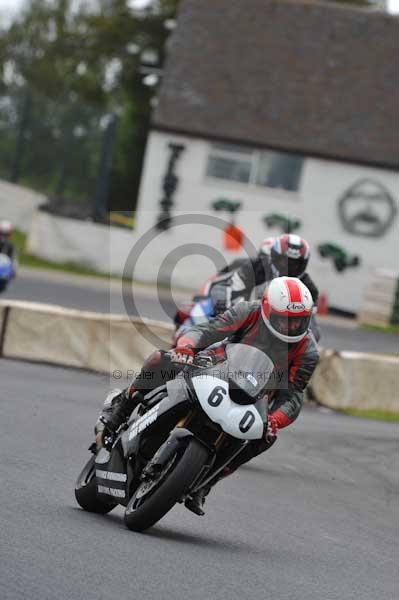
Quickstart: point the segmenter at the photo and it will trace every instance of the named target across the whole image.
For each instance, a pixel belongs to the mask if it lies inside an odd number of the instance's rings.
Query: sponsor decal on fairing
[[[109,495],[118,498],[124,498],[126,494],[124,490],[113,488],[108,487],[101,485],[98,486],[98,491],[99,493]]]
[[[96,477],[103,479],[106,479],[114,481],[122,482],[126,482],[127,480],[127,475],[122,473],[112,472],[96,469]]]
[[[131,428],[129,434],[129,441],[135,437],[141,432],[154,422],[156,421],[159,408],[159,405],[156,405],[134,423]]]

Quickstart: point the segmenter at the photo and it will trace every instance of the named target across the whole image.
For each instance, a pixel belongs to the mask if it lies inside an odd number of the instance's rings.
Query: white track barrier
[[[335,409],[355,408],[360,409],[374,409],[399,412],[399,356],[350,352],[338,352],[330,350],[324,350],[321,355],[320,363],[311,381],[312,390],[318,402]]]
[[[44,204],[46,200],[45,196],[27,188],[1,180],[0,181],[0,220],[5,219],[11,221],[15,227],[25,232],[29,231],[33,216],[40,204]]]
[[[399,272],[384,270],[380,269],[375,271],[371,277],[370,282],[366,289],[364,294],[362,307],[358,315],[358,321],[360,324],[380,326],[385,326],[390,325],[394,315],[395,300],[398,288],[399,276]]]
[[[139,370],[145,358],[155,349],[155,345],[145,338],[144,330],[154,332],[160,341],[156,348],[168,348],[174,329],[172,325],[148,319],[130,319],[124,316],[86,312],[49,305],[15,301],[0,301],[0,356],[17,359],[36,361],[65,366],[82,368],[109,374],[119,371],[123,379],[127,374]],[[318,367],[312,379],[312,390],[319,403],[336,409],[353,408],[399,411],[399,357],[383,355],[324,350]]]
[[[117,370],[124,374],[128,371],[140,369],[145,358],[156,348],[143,334],[148,329],[160,339],[158,347],[168,349],[174,326],[152,320],[135,318],[130,319],[125,316],[102,314],[69,309],[49,305],[15,301],[0,301],[0,329],[2,336],[0,343],[0,352],[4,357],[37,361],[65,366],[88,369],[104,373],[112,373]]]

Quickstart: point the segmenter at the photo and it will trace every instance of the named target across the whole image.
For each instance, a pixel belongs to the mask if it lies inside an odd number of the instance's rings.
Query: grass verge
[[[399,335],[399,325],[392,325],[394,324],[382,326],[372,325],[362,324],[360,328],[372,331],[376,331],[390,333],[398,333]]]
[[[348,415],[370,419],[377,420],[392,422],[399,422],[399,412],[393,412],[380,410],[352,409],[345,409],[340,412]]]

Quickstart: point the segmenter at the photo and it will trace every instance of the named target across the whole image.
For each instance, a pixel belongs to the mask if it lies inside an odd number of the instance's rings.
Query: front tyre
[[[148,529],[161,519],[182,497],[208,459],[208,451],[195,439],[191,439],[186,449],[180,458],[176,454],[172,460],[175,464],[165,473],[165,478],[161,478],[160,483],[147,494],[139,499],[140,491],[144,484],[137,489],[127,505],[125,513],[125,523],[129,529],[139,532]]]
[[[93,455],[89,460],[78,477],[75,487],[75,497],[79,505],[86,511],[101,514],[106,514],[112,510],[116,505],[115,503],[106,503],[99,499],[97,495],[95,472],[95,456]]]

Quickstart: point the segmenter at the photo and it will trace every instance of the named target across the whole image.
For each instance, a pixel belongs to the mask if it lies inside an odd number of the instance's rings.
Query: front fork
[[[204,479],[200,478],[196,478],[191,488],[190,492],[193,493],[204,487],[205,487],[211,484],[216,480],[217,480],[223,471],[232,461],[235,458],[245,449],[250,442],[246,440],[241,444],[239,448],[222,463],[216,470],[212,471],[212,474]],[[213,463],[208,470],[212,469]]]
[[[182,447],[186,448],[190,440],[196,436],[190,431],[182,427],[177,427],[172,430],[168,438],[159,448],[150,461],[143,470],[141,477],[142,480],[149,479],[161,471],[168,463],[180,448]],[[214,450],[199,440],[198,441],[205,446],[210,455],[214,455]]]

